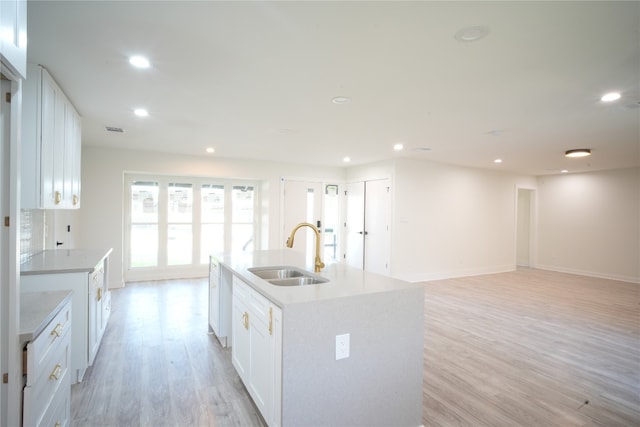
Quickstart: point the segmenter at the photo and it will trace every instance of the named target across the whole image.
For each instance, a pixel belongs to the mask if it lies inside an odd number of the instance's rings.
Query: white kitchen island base
[[[294,286],[275,286],[251,273],[248,268],[270,266],[291,266],[313,271],[313,265],[307,265],[304,256],[291,250],[278,250],[226,255],[217,258],[223,269],[229,269],[235,277],[233,290],[235,299],[237,280],[275,306],[281,318],[277,351],[265,356],[270,360],[281,358],[273,380],[272,393],[266,400],[273,399],[273,410],[262,414],[270,426],[330,425],[371,426],[420,426],[422,418],[423,341],[424,333],[424,295],[422,286],[366,272],[338,264],[329,266],[318,274],[330,281],[316,285]],[[251,327],[252,311],[241,307],[229,321],[235,331]],[[348,334],[348,356],[343,358],[336,355],[336,339]],[[233,345],[232,352],[249,352],[232,356],[251,360],[251,345],[236,349]],[[245,385],[251,390],[251,382],[247,383],[247,375],[243,373]]]

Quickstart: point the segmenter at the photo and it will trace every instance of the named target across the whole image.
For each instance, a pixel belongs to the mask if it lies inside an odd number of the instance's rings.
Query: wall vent
[[[105,126],[105,129],[109,132],[117,132],[122,133],[125,131],[121,128],[117,127]]]

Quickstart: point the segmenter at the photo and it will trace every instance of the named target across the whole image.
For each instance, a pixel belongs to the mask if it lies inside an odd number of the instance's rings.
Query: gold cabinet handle
[[[50,335],[54,335],[57,337],[55,338],[60,337],[61,333],[62,333],[63,325],[59,323],[58,323],[54,329],[52,330]]]
[[[100,301],[102,297],[102,288],[98,288],[97,293],[97,301]]]
[[[269,335],[273,335],[273,311],[271,306],[269,309],[269,325],[268,329],[269,331]]]
[[[61,427],[61,423],[58,421],[56,422],[54,427]]]
[[[49,377],[50,380],[58,380],[60,379],[60,375],[62,371],[62,368],[60,364],[59,365],[58,363],[52,372]]]
[[[248,331],[249,327],[249,313],[247,312],[246,311],[243,315],[243,324],[246,330],[247,329]]]
[[[60,204],[61,200],[61,193],[59,191],[55,191],[54,196],[54,201],[56,205]]]
[[[79,197],[77,195],[73,195],[72,202],[74,207],[75,206],[77,205],[79,201]]]

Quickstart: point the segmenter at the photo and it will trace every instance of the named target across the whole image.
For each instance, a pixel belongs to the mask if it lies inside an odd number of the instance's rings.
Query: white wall
[[[634,282],[640,282],[640,168],[627,169],[577,174],[539,177],[538,182],[538,196],[539,204],[538,267],[547,269]]]
[[[420,281],[515,270],[516,204],[517,186],[535,188],[535,178],[502,172],[467,168],[441,164],[424,160],[397,159],[395,163],[394,178],[394,200],[392,244],[392,276],[410,281]]]
[[[110,287],[122,286],[123,274],[123,254],[122,250],[123,234],[123,207],[124,203],[123,182],[123,172],[131,172],[226,178],[249,179],[262,181],[261,192],[262,219],[267,225],[263,231],[263,248],[281,248],[280,235],[278,228],[280,222],[279,211],[280,177],[285,176],[301,176],[317,178],[321,180],[340,181],[344,180],[344,168],[317,167],[306,165],[273,163],[260,161],[233,160],[210,157],[183,156],[174,154],[110,149],[84,146],[82,156],[82,196],[75,245],[80,248],[114,248],[110,261]]]

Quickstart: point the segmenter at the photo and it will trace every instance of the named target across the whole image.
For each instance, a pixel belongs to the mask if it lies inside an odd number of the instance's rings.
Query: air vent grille
[[[117,127],[105,126],[105,129],[109,132],[115,132],[122,133],[125,131],[121,128]]]

